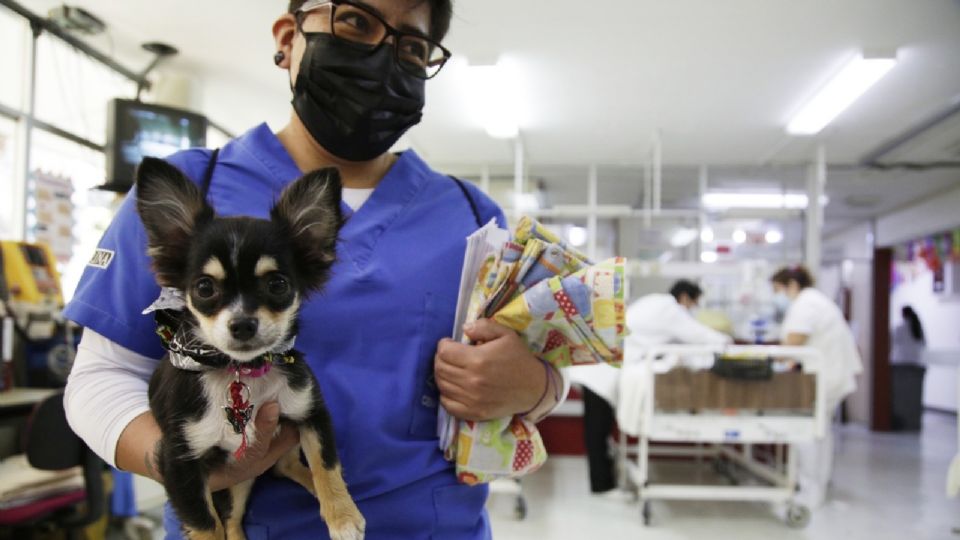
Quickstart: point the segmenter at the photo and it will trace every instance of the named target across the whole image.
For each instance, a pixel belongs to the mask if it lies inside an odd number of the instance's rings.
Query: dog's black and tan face
[[[190,313],[196,318],[201,339],[238,361],[248,361],[268,351],[295,334],[298,309],[305,295],[320,288],[326,281],[335,257],[336,238],[343,221],[340,209],[341,191],[338,172],[331,168],[309,173],[288,186],[271,211],[269,221],[244,217],[219,218],[203,198],[197,186],[164,160],[145,158],[137,172],[137,208],[146,229],[150,254],[158,283],[184,291]]]

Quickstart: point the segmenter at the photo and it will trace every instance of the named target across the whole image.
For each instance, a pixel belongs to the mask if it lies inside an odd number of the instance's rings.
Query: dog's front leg
[[[225,529],[227,540],[246,540],[242,524],[247,502],[254,480],[250,479],[233,486],[226,490],[220,491],[213,494],[214,500]],[[219,496],[226,502],[222,505],[216,503]]]
[[[316,497],[316,490],[313,481],[313,477],[310,469],[303,464],[300,459],[300,445],[293,448],[277,461],[273,469],[276,474],[289,478],[301,486]]]
[[[158,455],[165,488],[171,504],[187,535],[192,540],[222,540],[226,537],[223,525],[217,514],[207,482],[207,475],[199,459],[178,459],[162,444]]]
[[[333,440],[332,428],[328,418],[317,418],[315,422],[300,427],[300,439],[311,473],[315,492],[320,504],[320,513],[327,525],[332,540],[360,540],[364,537],[365,521],[351,497],[343,479]]]

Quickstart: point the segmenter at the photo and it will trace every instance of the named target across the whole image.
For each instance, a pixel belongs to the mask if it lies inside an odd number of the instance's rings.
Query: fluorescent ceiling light
[[[718,258],[718,253],[714,251],[705,251],[701,253],[701,261],[705,263],[711,264],[717,262]]]
[[[895,66],[896,57],[878,57],[866,58],[859,53],[839,72],[809,101],[801,109],[791,120],[786,129],[788,133],[795,135],[812,135],[818,133],[838,116]]]
[[[716,210],[735,208],[760,209],[805,209],[808,205],[808,195],[801,193],[753,193],[731,192],[708,192],[703,195],[701,201],[703,207],[707,209]],[[821,199],[821,204],[825,206],[830,200],[824,195]]]
[[[733,241],[737,244],[742,244],[746,242],[747,238],[747,233],[742,229],[738,229],[733,232],[732,237]]]
[[[567,231],[567,238],[570,244],[575,247],[583,246],[586,242],[587,238],[587,231],[584,227],[576,226],[571,226]]]
[[[710,243],[714,241],[715,235],[713,229],[709,227],[704,227],[700,233],[700,238],[703,243]]]
[[[514,193],[514,209],[521,211],[527,211],[538,210],[540,207],[536,194],[530,193]]]
[[[519,108],[517,86],[517,81],[509,67],[501,60],[495,64],[472,66],[468,67],[471,105],[482,122],[485,130],[489,136],[496,138],[515,138],[519,133]]]
[[[776,244],[780,243],[783,239],[783,234],[780,230],[772,229],[766,232],[765,237],[766,242],[770,244]]]
[[[692,228],[681,228],[676,230],[671,237],[670,242],[671,246],[675,248],[681,248],[691,244],[697,236],[697,230]]]

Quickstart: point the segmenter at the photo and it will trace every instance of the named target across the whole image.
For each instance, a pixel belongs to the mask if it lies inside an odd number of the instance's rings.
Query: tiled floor
[[[804,530],[789,529],[770,505],[751,503],[658,502],[653,505],[653,523],[651,527],[643,527],[638,506],[627,502],[598,498],[588,494],[586,461],[582,458],[554,457],[536,474],[524,480],[523,490],[528,503],[528,517],[521,522],[513,518],[513,498],[494,494],[488,504],[495,540],[545,539],[554,540],[605,540],[622,539],[665,540],[683,539],[736,540],[802,539],[879,540],[960,540],[960,499],[945,498],[945,476],[949,463],[957,449],[956,416],[926,414],[923,434],[876,434],[858,426],[840,427],[836,440],[836,461],[831,503],[813,515],[810,525]],[[690,474],[691,463],[660,464],[661,472]],[[709,469],[705,468],[701,475],[710,476]],[[163,538],[158,530],[154,538]]]
[[[488,506],[493,523],[494,537],[498,540],[542,538],[552,540],[641,538],[645,540],[707,538],[711,540],[808,539],[876,540],[887,539],[960,539],[960,511],[960,499],[947,499],[945,495],[945,475],[950,461],[957,449],[956,416],[926,414],[923,434],[876,434],[857,426],[840,427],[836,440],[836,461],[831,503],[814,514],[809,526],[802,530],[789,529],[769,505],[753,503],[656,502],[653,506],[653,525],[644,528],[637,505],[589,496],[585,458],[553,457],[542,470],[523,482],[529,509],[527,519],[517,522],[512,515],[512,499],[495,494]],[[694,464],[674,463],[666,466],[691,468]]]

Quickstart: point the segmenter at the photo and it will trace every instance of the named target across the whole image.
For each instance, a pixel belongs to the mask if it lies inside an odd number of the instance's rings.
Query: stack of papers
[[[467,245],[462,269],[453,335],[454,341],[463,341],[463,326],[466,320],[470,299],[480,271],[488,256],[498,253],[511,236],[507,230],[499,228],[495,219],[491,219],[486,225],[467,237]]]

